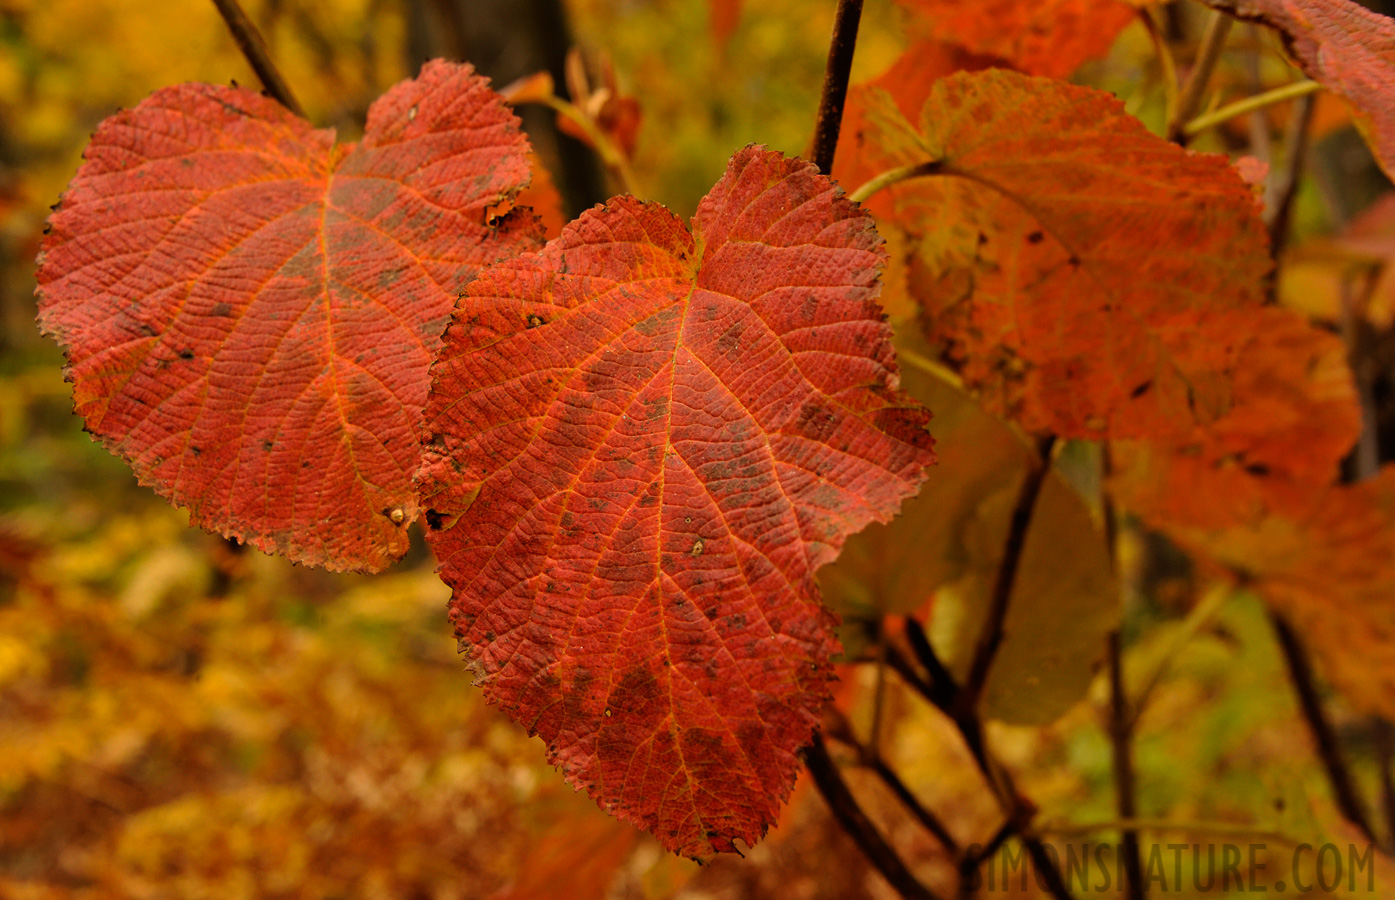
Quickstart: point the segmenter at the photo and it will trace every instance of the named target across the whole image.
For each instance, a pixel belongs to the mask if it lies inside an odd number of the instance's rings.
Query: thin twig
[[[838,0],[815,129],[812,156],[812,160],[825,175],[831,172],[839,136],[862,9],[864,0]]]
[[[1191,138],[1205,131],[1245,114],[1257,111],[1276,104],[1304,97],[1322,90],[1323,86],[1320,82],[1309,80],[1301,80],[1226,105],[1192,119],[1183,126],[1182,132],[1186,138]]]
[[[927,808],[926,808],[882,758],[874,757],[870,766],[883,782],[921,824],[928,831],[936,837],[951,854],[957,855],[960,851],[957,842],[942,822]]]
[[[905,655],[894,645],[888,645],[886,661],[902,678],[910,687],[919,693],[933,706],[943,709],[937,695],[936,690],[930,683],[926,681],[907,659]]]
[[[1314,96],[1309,94],[1298,99],[1292,110],[1284,142],[1286,155],[1285,165],[1278,178],[1271,182],[1272,192],[1266,199],[1265,215],[1270,237],[1271,253],[1276,259],[1280,257],[1287,241],[1293,206],[1299,183],[1301,170],[1306,161],[1315,105]]]
[[[1000,826],[988,843],[974,852],[966,851],[959,861],[960,888],[959,897],[964,900],[972,896],[977,871],[984,861],[991,859],[1008,839],[1016,834],[1015,823],[1007,819]]]
[[[241,51],[260,81],[266,93],[290,111],[303,118],[309,118],[272,60],[266,45],[259,31],[236,0],[213,0]]]
[[[918,660],[930,676],[929,687],[937,699],[931,700],[942,709],[948,711],[952,705],[958,689],[955,679],[936,654],[924,630],[919,621],[910,616],[906,616],[904,622],[904,631],[908,641]]]
[[[941,673],[938,687],[926,682],[892,646],[888,644],[888,662],[931,703],[945,712],[951,718],[1003,811],[1006,821],[1027,850],[1049,893],[1058,900],[1071,900],[1071,896],[1056,864],[1031,826],[1036,807],[1019,793],[1010,775],[992,755],[986,744],[977,705],[963,703],[961,689],[957,687],[915,622],[908,621],[906,631],[915,651],[925,662],[928,671]],[[1044,466],[1049,465],[1050,445],[1047,441],[1043,447]],[[971,874],[976,868],[975,864],[968,867]]]
[[[1037,464],[1026,474],[1012,514],[1002,560],[999,566],[984,625],[980,633],[968,674],[957,698],[957,707],[962,710],[976,707],[986,683],[989,671],[1004,637],[1004,626],[1022,555],[1038,498],[1051,467],[1051,454],[1055,437],[1049,437],[1040,442]]]
[[[1216,12],[1212,16],[1199,48],[1197,58],[1179,98],[1172,117],[1167,124],[1166,135],[1169,140],[1183,144],[1187,141],[1182,127],[1195,116],[1220,56],[1233,21],[1229,16]]]
[[[831,708],[825,711],[823,735],[828,739],[843,743],[855,751],[860,764],[873,771],[923,826],[942,842],[949,852],[958,855],[958,844],[942,822],[920,802],[900,778],[872,747],[859,741],[845,717],[835,709]]]
[[[1108,659],[1111,697],[1109,727],[1111,742],[1117,816],[1125,822],[1137,816],[1136,789],[1132,755],[1133,717],[1128,708],[1127,695],[1124,688],[1121,637],[1119,630],[1114,630],[1108,636]],[[1137,829],[1125,826],[1121,831],[1120,853],[1123,859],[1127,897],[1131,900],[1143,900],[1145,893],[1141,855]]]
[[[811,746],[805,752],[805,762],[819,791],[836,819],[857,844],[867,858],[893,888],[906,900],[936,900],[936,896],[915,877],[897,853],[887,842],[857,802],[830,756],[820,735],[815,733]]]
[[[1270,617],[1303,713],[1315,742],[1338,808],[1347,819],[1360,830],[1371,843],[1376,843],[1374,833],[1363,807],[1331,724],[1322,705],[1316,685],[1316,681],[1305,649],[1287,621],[1279,612],[1270,609]]]

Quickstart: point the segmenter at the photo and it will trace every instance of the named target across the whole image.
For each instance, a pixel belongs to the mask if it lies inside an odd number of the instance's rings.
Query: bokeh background
[[[0,0],[0,898],[520,898],[529,897],[846,898],[891,896],[802,781],[778,829],[745,856],[701,866],[665,855],[650,838],[602,814],[546,764],[541,743],[483,704],[458,659],[445,615],[446,592],[419,537],[408,559],[380,577],[334,576],[247,551],[195,529],[85,435],[72,410],[59,351],[34,328],[33,269],[45,218],[79,163],[83,143],[102,118],[165,85],[189,80],[257,85],[209,0]],[[595,72],[608,57],[622,89],[643,109],[633,167],[648,196],[688,216],[734,150],[751,141],[800,154],[810,139],[834,3],[809,0],[760,0],[730,18],[735,5],[688,0],[248,0],[275,58],[315,122],[356,138],[373,97],[435,55],[468,59],[500,86],[541,69],[561,73],[567,49],[578,45]],[[1137,748],[1142,814],[1195,824],[1174,840],[1318,840],[1341,834],[1259,604],[1241,597],[1184,645],[1177,639],[1197,587],[1186,568],[1155,553],[1134,662],[1166,672],[1140,725]],[[1064,839],[1079,840],[1112,814],[1103,689],[1095,689],[1058,723],[1043,729],[995,728],[992,740]],[[906,781],[965,843],[988,840],[997,824],[995,808],[945,722],[895,690],[882,711],[885,750]],[[606,198],[613,187],[586,147],[558,133],[551,112],[527,107],[524,121],[571,214]],[[1324,134],[1328,187],[1304,190],[1299,233],[1316,235],[1334,226],[1333,204],[1365,205],[1368,163],[1340,119]],[[881,823],[932,884],[954,885],[953,865],[871,778],[848,776]],[[1157,118],[1145,34],[1136,26],[1079,77],[1135,95],[1131,109]],[[868,0],[854,75],[866,79],[885,69],[905,45],[900,13],[890,0]],[[1379,796],[1377,733],[1337,704],[1333,711],[1368,796]],[[857,724],[866,724],[871,672],[847,666],[838,702]]]

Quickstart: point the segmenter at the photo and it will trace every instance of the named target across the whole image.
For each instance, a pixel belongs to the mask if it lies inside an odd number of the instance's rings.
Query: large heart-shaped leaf
[[[50,226],[38,273],[41,326],[65,345],[78,410],[90,431],[131,464],[140,480],[189,510],[194,523],[304,562],[349,569],[380,569],[406,551],[405,527],[417,514],[412,478],[420,458],[419,426],[430,362],[456,297],[480,265],[537,244],[531,215],[495,217],[528,182],[527,145],[511,112],[467,65],[428,63],[418,79],[399,84],[372,105],[363,142],[336,147],[332,130],[317,130],[267,98],[248,90],[191,84],[168,88],[101,124]]]
[[[452,587],[451,619],[488,698],[547,741],[550,758],[609,811],[649,828],[669,849],[699,858],[756,840],[773,820],[828,693],[834,619],[819,603],[813,573],[836,555],[847,534],[893,515],[933,459],[924,411],[899,391],[889,330],[875,301],[884,254],[870,219],[810,164],[751,146],[737,154],[698,210],[691,229],[661,206],[624,197],[583,215],[540,253],[523,255],[486,270],[462,298],[434,370],[422,495],[442,576]]]

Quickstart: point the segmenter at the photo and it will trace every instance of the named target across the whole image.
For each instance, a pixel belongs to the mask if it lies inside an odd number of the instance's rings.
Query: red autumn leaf
[[[899,391],[890,334],[875,301],[884,254],[870,219],[810,165],[755,146],[737,153],[688,228],[663,207],[624,196],[575,220],[546,249],[487,268],[462,297],[433,374],[421,492],[442,577],[454,590],[450,616],[488,698],[546,740],[551,760],[606,809],[651,831],[675,852],[699,858],[757,840],[775,817],[829,690],[833,616],[820,605],[812,574],[836,555],[848,533],[892,516],[932,462],[925,412]]]
[[[1352,108],[1358,128],[1364,133],[1385,173],[1395,178],[1395,22],[1350,0],[1202,0],[1214,8],[1245,20],[1263,23],[1280,31],[1289,49],[1304,72],[1344,98]]]
[[[516,205],[529,207],[537,216],[541,224],[543,233],[547,239],[555,238],[560,232],[566,221],[562,206],[562,199],[550,172],[537,153],[533,152],[528,155],[532,173],[530,184],[519,193],[515,199]]]
[[[1343,341],[1328,332],[1311,327],[1302,316],[1287,310],[1270,307],[1234,312],[1212,326],[1235,342],[1236,362],[1225,388],[1226,402],[1223,412],[1189,432],[1147,442],[1115,444],[1116,474],[1112,486],[1116,499],[1154,526],[1187,543],[1205,548],[1220,529],[1258,529],[1273,516],[1302,517],[1314,497],[1321,496],[1338,475],[1340,462],[1356,441],[1361,427],[1361,415]]]
[[[1024,72],[1060,78],[1068,76],[1085,61],[1105,55],[1120,32],[1135,17],[1135,10],[1122,0],[899,0],[916,18],[912,27],[939,41],[957,44],[974,53],[999,57]]]
[[[480,265],[536,244],[531,215],[492,219],[528,181],[527,145],[512,114],[469,67],[436,61],[374,103],[361,144],[335,146],[333,130],[318,130],[252,90],[192,84],[167,88],[101,124],[51,225],[39,266],[40,323],[67,351],[77,410],[95,435],[132,465],[139,479],[190,512],[194,523],[306,563],[353,569],[380,569],[407,550],[406,527],[418,513],[412,479],[420,458],[419,428],[431,360],[455,298]]]
[[[1082,438],[1121,438],[1185,432],[1224,409],[1224,376],[1235,364],[1231,342],[1194,340],[1199,329],[1213,328],[1227,309],[1258,307],[1269,262],[1265,234],[1251,192],[1224,157],[1187,152],[1150,134],[1109,93],[995,69],[951,75],[934,83],[915,131],[886,92],[866,91],[867,124],[855,150],[883,170],[931,162],[936,174],[902,182],[891,190],[898,222],[915,240],[909,282],[923,306],[932,339],[942,344],[987,407],[1017,418],[1031,430]]]

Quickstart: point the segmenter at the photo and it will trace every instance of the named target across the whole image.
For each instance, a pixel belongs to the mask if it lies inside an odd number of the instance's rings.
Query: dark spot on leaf
[[[190,360],[194,358],[194,353],[192,349],[186,349],[178,350],[178,356],[184,360]]]
[[[1150,390],[1153,384],[1152,380],[1148,380],[1135,387],[1130,394],[1132,398],[1136,399],[1142,396]]]
[[[231,304],[224,302],[218,302],[213,308],[211,312],[212,316],[226,317],[232,315],[233,311]]]
[[[1032,244],[1038,244],[1044,240],[1044,234],[1040,231],[1034,231],[1026,236],[1026,240]]]

